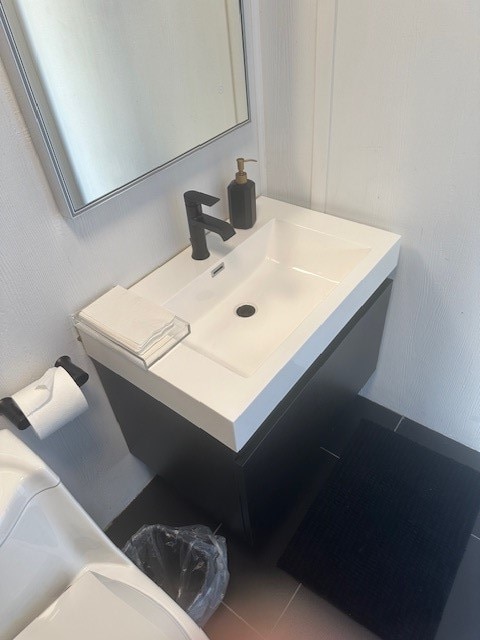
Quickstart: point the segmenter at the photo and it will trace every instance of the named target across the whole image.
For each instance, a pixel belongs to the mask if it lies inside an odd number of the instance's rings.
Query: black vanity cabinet
[[[375,369],[379,351],[392,283],[387,278],[277,406],[240,451],[235,452],[169,408],[97,362],[96,367],[131,452],[164,478],[180,492],[249,543],[255,544],[279,522],[309,488],[318,474],[322,447],[325,443],[325,433],[332,424],[335,414],[351,400],[365,384]]]

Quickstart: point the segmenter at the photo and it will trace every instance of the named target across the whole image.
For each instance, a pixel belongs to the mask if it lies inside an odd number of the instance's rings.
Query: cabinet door
[[[256,542],[281,520],[315,482],[323,456],[321,448],[326,442],[326,432],[332,425],[335,414],[353,398],[369,379],[376,366],[392,282],[387,280],[377,291],[314,364],[261,427],[258,434],[237,456],[244,525],[251,542]]]

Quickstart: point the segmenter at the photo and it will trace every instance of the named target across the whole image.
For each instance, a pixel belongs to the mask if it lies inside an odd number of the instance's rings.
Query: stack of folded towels
[[[153,302],[117,285],[112,289],[84,309],[78,314],[77,319],[86,325],[139,358],[143,361],[146,367],[150,366],[189,333],[189,325],[172,313]]]

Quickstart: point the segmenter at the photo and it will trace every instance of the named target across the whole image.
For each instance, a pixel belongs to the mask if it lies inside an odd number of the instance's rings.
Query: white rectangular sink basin
[[[238,230],[235,236],[224,243],[216,234],[208,233],[207,242],[211,255],[204,261],[193,261],[189,247],[131,287],[133,292],[162,305],[190,324],[191,334],[147,370],[125,352],[80,323],[77,327],[89,355],[148,394],[166,405],[235,451],[241,449],[275,407],[394,269],[398,261],[400,237],[396,234],[260,196],[257,200],[257,223],[251,230]],[[256,313],[247,317],[237,316],[237,308],[249,304]]]
[[[188,346],[243,376],[250,376],[298,326],[335,288],[343,279],[370,252],[370,247],[285,221],[273,219],[260,228],[224,258],[220,271],[213,278],[210,271],[196,278],[176,295],[163,304],[180,318],[189,318],[192,334],[184,341]]]

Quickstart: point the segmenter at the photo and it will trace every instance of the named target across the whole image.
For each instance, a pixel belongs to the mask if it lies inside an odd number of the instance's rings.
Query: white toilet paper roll
[[[12,397],[29,421],[31,425],[40,438],[45,438],[82,413],[89,407],[81,390],[68,373],[61,367],[54,367],[47,370],[42,377],[16,393]]]

